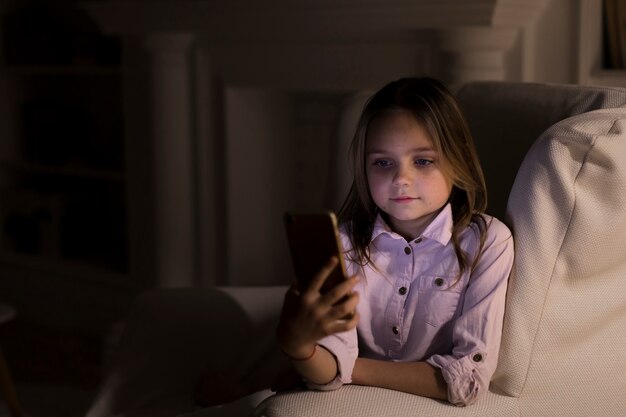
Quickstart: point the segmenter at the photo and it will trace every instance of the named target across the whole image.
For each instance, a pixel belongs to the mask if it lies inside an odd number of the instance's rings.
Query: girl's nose
[[[394,176],[393,181],[393,185],[396,186],[405,186],[409,185],[411,180],[410,178],[410,174],[408,168],[404,166],[399,166]]]

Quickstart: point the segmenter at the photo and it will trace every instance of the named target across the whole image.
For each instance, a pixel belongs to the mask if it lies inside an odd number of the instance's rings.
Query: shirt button
[[[481,362],[483,358],[481,354],[478,353],[476,354],[472,357],[472,359],[475,363],[476,362]]]
[[[434,283],[437,287],[441,287],[444,283],[444,279],[440,277],[439,277],[434,280]]]
[[[407,289],[406,287],[403,287],[399,288],[399,294],[401,295],[405,295],[407,293]]]
[[[404,251],[407,255],[410,254],[411,254],[411,249],[410,247],[406,247],[405,246]]]
[[[392,331],[393,333],[397,335],[399,332],[399,328],[397,326],[393,326]]]

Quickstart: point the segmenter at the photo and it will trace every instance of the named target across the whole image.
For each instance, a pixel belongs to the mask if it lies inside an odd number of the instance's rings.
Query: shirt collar
[[[440,212],[431,222],[426,228],[421,235],[422,238],[431,239],[437,241],[443,246],[447,245],[451,238],[453,223],[452,210],[450,205],[448,202]],[[372,241],[373,241],[382,234],[386,234],[394,238],[403,238],[400,235],[391,230],[391,229],[379,213],[376,218],[372,235]]]

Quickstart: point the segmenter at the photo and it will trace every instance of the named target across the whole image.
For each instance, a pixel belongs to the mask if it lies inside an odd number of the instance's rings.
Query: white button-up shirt
[[[425,361],[441,370],[448,387],[448,399],[452,404],[465,405],[474,402],[482,392],[486,391],[496,366],[501,337],[507,281],[513,263],[513,241],[509,229],[497,219],[487,216],[488,230],[482,256],[473,271],[466,271],[458,278],[459,268],[451,238],[453,220],[451,209],[448,204],[418,238],[408,242],[401,236],[390,229],[380,216],[376,221],[370,246],[372,260],[377,268],[367,265],[363,268],[345,258],[348,275],[360,274],[362,278],[355,289],[361,295],[358,309],[360,320],[356,329],[324,338],[318,343],[333,353],[337,360],[339,371],[337,378],[328,385],[311,387],[321,389],[334,389],[351,381],[351,375],[357,356],[382,360],[401,361]],[[468,253],[470,262],[478,249],[479,241],[475,224],[463,231],[460,237],[462,249]],[[351,246],[346,234],[342,232],[344,250],[349,251]]]

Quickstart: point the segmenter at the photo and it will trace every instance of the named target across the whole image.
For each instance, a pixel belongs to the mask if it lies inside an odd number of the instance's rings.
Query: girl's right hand
[[[353,276],[325,293],[320,293],[323,284],[333,269],[338,266],[338,259],[333,256],[314,278],[303,292],[299,290],[295,282],[286,293],[277,332],[277,338],[279,346],[287,356],[294,358],[308,358],[314,350],[317,341],[328,335],[353,329],[357,325],[358,317],[356,310],[359,298],[358,294],[352,290],[359,280],[359,276]]]

